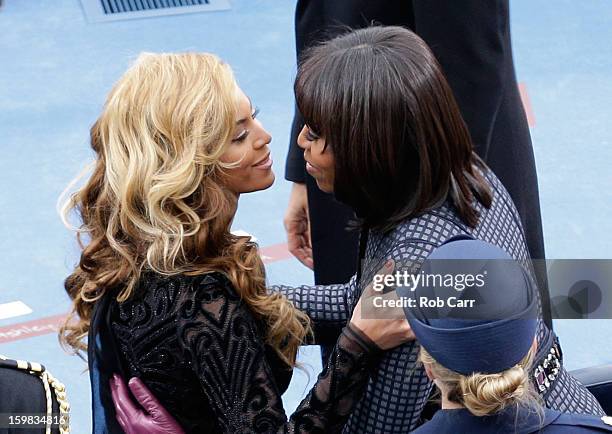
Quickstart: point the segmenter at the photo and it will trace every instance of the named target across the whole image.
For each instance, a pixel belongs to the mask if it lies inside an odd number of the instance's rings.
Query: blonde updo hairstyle
[[[448,400],[462,405],[475,416],[485,416],[492,415],[506,409],[522,407],[533,411],[543,417],[541,398],[534,390],[529,379],[530,368],[535,354],[535,347],[531,348],[527,355],[516,365],[500,373],[489,374],[475,373],[471,375],[462,375],[443,366],[434,359],[425,349],[421,347],[420,354],[420,359],[423,364],[429,367],[435,378],[444,385],[448,392]]]
[[[265,271],[256,245],[247,237],[231,235],[230,228],[238,198],[223,185],[224,173],[234,165],[221,162],[220,158],[230,142],[237,114],[238,90],[231,68],[214,55],[194,53],[174,54],[146,54],[141,55],[116,84],[108,96],[101,115],[91,129],[91,146],[95,154],[92,172],[84,186],[69,196],[63,205],[62,213],[66,222],[70,213],[75,211],[82,223],[76,234],[82,251],[79,263],[65,281],[65,289],[73,301],[72,313],[60,331],[60,340],[77,353],[87,348],[85,343],[95,302],[108,292],[120,302],[130,298],[143,271],[150,270],[165,275],[188,274],[192,275],[218,271],[226,275],[248,306],[267,326],[267,341],[287,364],[294,365],[298,347],[311,331],[308,318],[281,295],[267,293]]]

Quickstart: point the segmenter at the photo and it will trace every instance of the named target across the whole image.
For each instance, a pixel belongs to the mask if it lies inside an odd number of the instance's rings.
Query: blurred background
[[[140,52],[199,51],[214,52],[232,65],[240,85],[262,111],[259,118],[274,138],[271,146],[277,180],[271,190],[242,196],[234,228],[255,235],[266,257],[269,283],[312,283],[312,273],[287,254],[282,220],[290,186],[282,177],[293,108],[292,81],[296,72],[293,22],[295,2],[282,0],[240,0],[209,2],[216,11],[166,15],[167,11],[152,12],[159,16],[139,17],[124,14],[124,20],[102,21],[91,4],[83,6],[79,0],[4,0],[0,15],[0,355],[41,362],[66,384],[72,408],[72,433],[89,433],[91,425],[89,381],[85,362],[64,352],[59,346],[55,327],[71,306],[63,288],[63,280],[77,261],[78,251],[74,235],[61,224],[55,202],[67,185],[93,158],[88,144],[89,128],[95,120],[112,85]],[[612,121],[612,2],[605,0],[566,1],[512,0],[511,19],[516,67],[524,104],[529,120],[537,164],[547,256],[553,258],[609,259],[612,240],[612,133],[608,130]],[[561,320],[554,323],[563,344],[566,366],[571,369],[612,362],[612,352],[608,346],[612,320]],[[293,411],[320,370],[319,348],[307,347],[301,354],[307,373],[297,371],[284,399],[287,412]],[[604,303],[612,304],[612,294],[604,289]],[[142,0],[131,0],[124,3],[137,4]]]

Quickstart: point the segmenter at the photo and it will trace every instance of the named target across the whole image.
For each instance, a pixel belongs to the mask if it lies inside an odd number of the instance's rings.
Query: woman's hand
[[[288,248],[291,254],[297,258],[304,265],[313,270],[314,266],[312,252],[312,247],[310,233],[310,226],[306,185],[302,183],[294,183],[290,195],[288,206],[284,218],[284,222],[288,243]]]
[[[139,378],[131,378],[129,381],[129,389],[138,402],[145,410],[140,409],[137,404],[133,402],[129,392],[122,378],[115,374],[110,381],[111,392],[116,412],[116,417],[118,422],[126,434],[185,434],[180,426],[176,421],[159,402]]]
[[[383,350],[389,349],[411,340],[416,339],[405,316],[403,308],[399,307],[391,307],[395,301],[399,300],[395,290],[386,293],[378,292],[373,289],[374,282],[371,282],[369,286],[364,290],[354,310],[350,323],[360,330]],[[393,260],[389,260],[385,265],[377,274],[382,275],[387,275],[392,273],[394,268],[394,264]],[[374,302],[375,297],[379,297],[375,306]],[[385,307],[376,307],[381,304]]]

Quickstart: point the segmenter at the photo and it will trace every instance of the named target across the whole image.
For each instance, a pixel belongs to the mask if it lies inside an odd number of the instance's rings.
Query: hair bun
[[[466,377],[462,377],[459,385],[462,392],[462,400],[465,407],[473,414],[477,416],[483,416],[496,413],[507,407],[519,404],[525,399],[528,389],[528,377],[525,371],[521,365],[517,365],[499,374],[475,374]]]

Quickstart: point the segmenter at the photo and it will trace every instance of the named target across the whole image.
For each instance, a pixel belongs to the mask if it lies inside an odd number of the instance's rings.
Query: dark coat
[[[520,214],[530,254],[533,259],[544,258],[544,250],[536,170],[527,121],[516,82],[509,29],[509,6],[507,0],[467,0],[463,1],[409,0],[375,1],[367,0],[298,0],[295,22],[297,56],[299,60],[304,49],[316,42],[328,39],[342,31],[342,25],[354,28],[364,27],[373,22],[388,25],[401,25],[412,29],[429,44],[439,61],[452,88],[475,145],[476,151],[495,172],[509,192]],[[318,190],[315,180],[306,173],[302,150],[297,146],[296,139],[303,125],[303,120],[296,108],[286,165],[286,180],[307,183],[316,284],[343,283],[356,271],[358,251],[358,234],[346,231],[347,222],[353,214],[352,210],[334,200],[332,196]],[[539,273],[538,278],[544,309],[544,318],[550,325],[549,300],[545,274]]]

